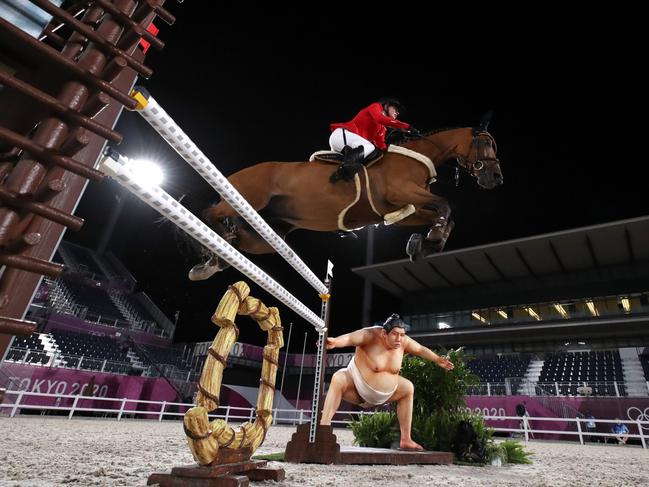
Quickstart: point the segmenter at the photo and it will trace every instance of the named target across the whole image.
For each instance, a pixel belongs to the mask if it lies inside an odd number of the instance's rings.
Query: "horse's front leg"
[[[420,226],[429,225],[430,229],[425,237],[421,234],[412,234],[407,245],[406,250],[412,262],[413,261],[442,251],[451,232],[454,227],[454,223],[450,219],[451,208],[443,198],[437,197],[435,203],[430,203],[409,217],[398,223],[398,225]]]

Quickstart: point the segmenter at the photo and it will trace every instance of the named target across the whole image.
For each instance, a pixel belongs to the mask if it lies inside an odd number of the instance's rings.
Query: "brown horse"
[[[481,187],[491,189],[500,185],[503,181],[497,156],[495,140],[487,131],[488,121],[475,128],[459,128],[439,130],[407,140],[399,146],[410,151],[387,152],[375,162],[371,163],[351,182],[329,183],[329,177],[335,168],[331,163],[319,160],[292,163],[280,162],[263,162],[234,173],[228,179],[248,201],[283,238],[293,229],[305,229],[324,232],[354,229],[383,222],[406,226],[430,226],[427,236],[413,233],[406,248],[412,261],[442,250],[453,226],[449,219],[450,207],[447,201],[429,192],[429,185],[434,179],[434,169],[421,162],[421,154],[437,167],[452,161],[475,178]],[[274,249],[253,230],[233,209],[227,202],[222,201],[204,211],[203,216],[207,224],[239,250],[253,254],[274,253]],[[227,263],[211,254],[205,262],[194,266],[188,275],[191,280],[202,280],[227,267]]]

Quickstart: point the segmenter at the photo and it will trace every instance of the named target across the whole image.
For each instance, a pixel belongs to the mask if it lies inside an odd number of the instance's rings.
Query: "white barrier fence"
[[[490,426],[495,431],[502,432],[517,433],[523,435],[526,442],[534,438],[533,434],[548,434],[574,436],[578,436],[581,445],[585,444],[587,439],[598,437],[602,438],[606,440],[610,438],[614,439],[618,437],[624,436],[630,439],[639,439],[644,449],[647,449],[647,441],[648,435],[644,433],[644,430],[649,430],[649,421],[614,420],[579,418],[526,417],[512,416],[484,416],[484,420],[514,420],[519,421],[521,427],[517,428],[494,427]],[[633,425],[637,427],[638,434],[629,434],[603,433],[585,431],[581,426],[591,421],[597,424],[616,424]],[[549,429],[535,429],[530,426],[530,421],[574,423],[577,431]]]
[[[68,411],[68,419],[72,419],[75,413],[82,412],[116,414],[116,418],[119,422],[125,415],[141,416],[145,419],[156,419],[161,422],[165,417],[182,417],[186,413],[168,410],[170,407],[189,408],[194,404],[160,401],[155,401],[76,395],[35,393],[23,391],[15,391],[7,390],[5,399],[9,396],[15,397],[14,403],[0,403],[0,412],[8,412],[10,417],[15,417],[22,410],[40,410],[43,414],[49,411]],[[527,442],[534,439],[534,434],[548,434],[577,437],[582,446],[594,438],[611,439],[621,436],[640,440],[642,447],[646,449],[649,435],[649,420],[616,420],[577,418],[535,417],[503,416],[484,415],[484,419],[488,421],[514,420],[520,424],[518,428],[490,426],[494,431],[519,435]],[[311,418],[311,410],[299,409],[273,409],[274,423],[301,424],[309,422]],[[209,415],[210,419],[221,418],[227,420],[253,421],[255,416],[255,407],[220,406],[222,413]],[[590,421],[600,424],[611,425],[619,423],[635,427],[638,432],[621,435],[612,432],[606,433],[588,431],[583,426]],[[335,419],[331,422],[343,427],[349,424],[354,416],[372,415],[379,411],[338,411],[337,417],[343,416],[348,419]],[[562,429],[533,428],[529,422],[545,422],[574,424],[574,430]],[[83,401],[104,401],[111,405],[119,405],[111,408],[83,407]],[[45,399],[49,398],[54,399],[54,405],[26,404],[25,400],[31,397]],[[139,404],[156,406],[149,410],[136,409]],[[59,405],[65,398],[73,403],[69,405]]]
[[[116,418],[119,422],[124,415],[142,416],[146,419],[156,418],[161,421],[166,417],[183,417],[185,412],[171,411],[169,407],[184,408],[190,408],[196,406],[191,403],[181,403],[166,401],[156,401],[122,398],[91,396],[80,394],[52,394],[10,390],[5,390],[5,401],[10,396],[16,397],[14,402],[5,402],[0,404],[0,413],[8,411],[8,416],[13,417],[19,415],[21,410],[35,410],[44,413],[51,411],[63,411],[68,412],[68,419],[72,419],[75,413],[82,412],[109,414],[117,414]],[[216,419],[250,421],[254,421],[256,408],[252,407],[228,406],[218,407],[223,413],[208,415],[210,419]],[[273,408],[274,423],[280,422],[294,424],[300,424],[310,421],[311,410],[283,409]],[[109,406],[120,405],[116,407],[83,407],[83,401],[103,401]],[[27,404],[28,398],[51,399],[54,404]],[[340,411],[336,415],[369,414],[374,414],[374,412]],[[158,406],[150,409],[136,409],[139,404]],[[338,419],[331,422],[345,425],[351,421]],[[66,405],[61,405],[65,399],[72,404]]]

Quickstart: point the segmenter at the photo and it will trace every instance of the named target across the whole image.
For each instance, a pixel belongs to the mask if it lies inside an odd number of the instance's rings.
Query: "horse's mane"
[[[416,136],[410,135],[404,135],[399,141],[396,145],[402,145],[409,142],[421,139],[421,138],[432,135],[442,132],[462,128],[460,127],[444,127],[442,128],[437,128],[430,130],[426,132],[420,133],[421,134]]]

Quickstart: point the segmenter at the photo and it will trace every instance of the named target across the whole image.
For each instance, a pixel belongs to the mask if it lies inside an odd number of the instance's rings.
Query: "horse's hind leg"
[[[223,219],[214,226],[214,230],[233,246],[238,250],[252,254],[267,254],[276,252],[274,248],[264,239],[241,217],[223,217]],[[196,265],[189,271],[189,279],[194,281],[207,279],[217,272],[224,270],[230,266],[226,261],[214,254],[209,253],[209,259],[205,262]],[[268,222],[278,235],[283,238],[295,228],[291,224],[277,220]]]
[[[197,281],[206,280],[214,274],[230,267],[230,264],[202,246],[202,254],[204,261],[193,266],[188,273],[188,278],[193,281]],[[224,217],[211,224],[207,223],[215,232],[225,240],[232,245],[236,237],[236,231],[230,217]]]
[[[223,200],[217,204],[204,210],[202,216],[206,224],[235,248],[253,253],[269,253],[274,251],[254,232],[250,235],[245,230],[246,225],[230,204]],[[250,181],[261,180],[250,175],[246,178],[247,169],[231,176],[229,180],[255,210],[260,211],[268,205],[272,195],[270,185],[251,185]],[[194,281],[207,279],[217,272],[224,270],[230,266],[227,262],[210,252],[206,250],[204,261],[192,267],[188,275],[189,279]],[[262,180],[268,182],[272,181],[272,174],[267,174]],[[256,250],[247,250],[248,247]]]
[[[236,241],[236,247],[241,251],[252,254],[267,254],[277,252],[274,248],[253,229],[247,223],[242,221],[242,225],[238,229]],[[277,220],[271,220],[268,223],[279,236],[283,238],[294,229],[293,225],[283,221]]]

